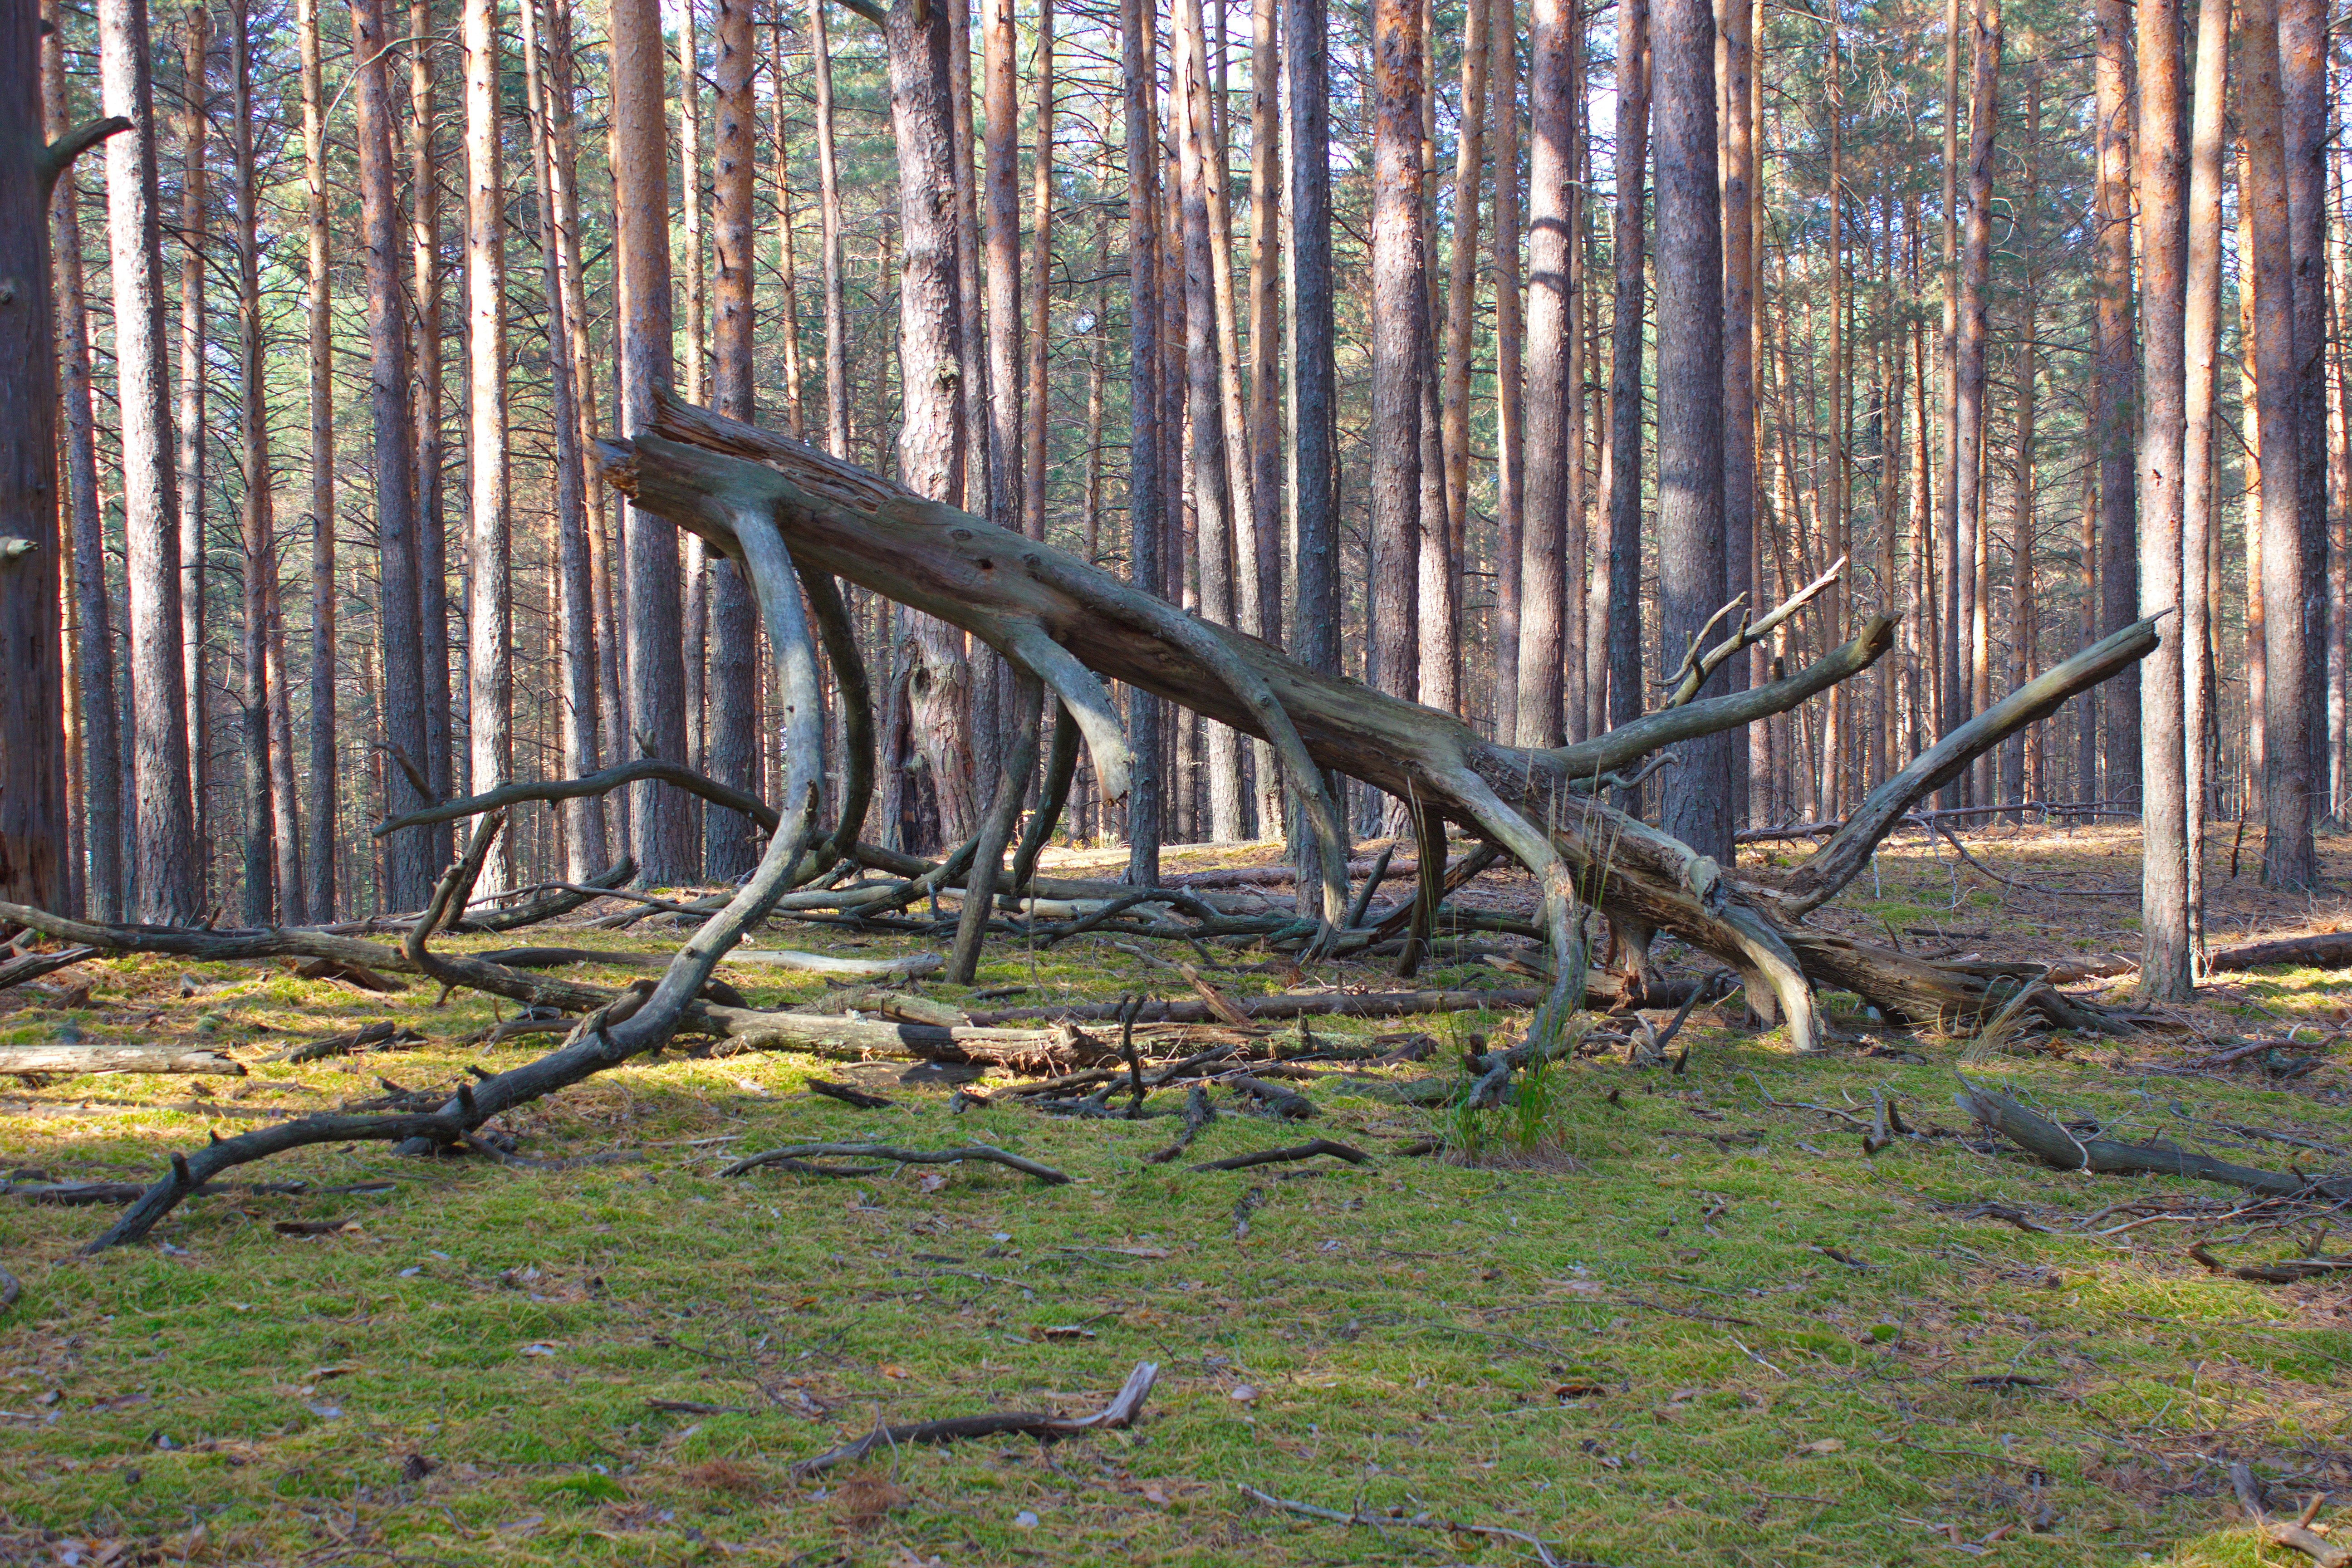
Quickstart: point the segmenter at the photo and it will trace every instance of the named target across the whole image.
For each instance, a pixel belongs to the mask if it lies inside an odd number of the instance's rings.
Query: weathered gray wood
[[[173,1045],[61,1045],[0,1047],[0,1074],[52,1074],[71,1076],[117,1072],[244,1076],[247,1068],[216,1051]]]

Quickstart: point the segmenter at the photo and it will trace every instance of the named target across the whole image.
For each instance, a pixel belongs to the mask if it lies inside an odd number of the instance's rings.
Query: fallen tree
[[[2009,735],[2145,656],[2158,641],[2154,618],[2136,623],[2064,661],[1941,740],[1883,785],[1779,889],[1749,881],[1604,801],[1605,787],[1664,748],[1784,711],[1869,668],[1892,647],[1894,622],[1869,616],[1850,641],[1804,669],[1729,696],[1696,697],[1708,676],[1821,587],[1821,584],[1708,649],[1691,648],[1666,705],[1589,741],[1546,751],[1497,745],[1446,714],[1311,671],[1260,640],[1190,616],[1048,545],[1022,538],[792,439],[665,398],[648,432],[599,448],[606,479],[640,505],[736,557],[781,539],[805,571],[840,577],[959,626],[993,647],[1054,695],[1091,751],[1108,795],[1122,794],[1130,757],[1105,679],[1135,687],[1273,743],[1307,818],[1325,884],[1324,919],[1341,919],[1347,857],[1318,783],[1322,770],[1341,772],[1415,804],[1424,822],[1453,821],[1499,847],[1538,877],[1555,978],[1537,1029],[1554,1027],[1583,988],[1585,909],[1598,907],[1614,921],[1631,966],[1641,967],[1650,934],[1665,931],[1736,969],[1759,1016],[1784,1019],[1797,1049],[1815,1048],[1814,986],[1853,991],[1899,1020],[1967,1025],[2017,1001],[2020,977],[1974,965],[1941,965],[1807,931],[1797,922],[1847,885],[1910,808]],[[2078,1027],[2101,1015],[2040,984],[2023,1005],[2053,1026]],[[1442,856],[1422,856],[1424,888],[1440,874]],[[982,865],[971,895],[994,891]]]

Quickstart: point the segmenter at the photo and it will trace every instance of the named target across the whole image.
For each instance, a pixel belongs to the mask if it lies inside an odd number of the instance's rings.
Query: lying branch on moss
[[[1129,1426],[1140,1411],[1156,1380],[1158,1364],[1145,1361],[1137,1364],[1118,1394],[1105,1408],[1087,1417],[1072,1418],[1029,1413],[999,1413],[878,1427],[865,1437],[793,1465],[793,1472],[802,1477],[863,1458],[875,1451],[905,1444],[937,1444],[999,1435],[1024,1435],[1049,1442],[1098,1429]]]
[[[908,1150],[877,1143],[860,1142],[818,1143],[794,1145],[750,1156],[721,1170],[721,1177],[735,1176],[769,1164],[821,1158],[856,1158],[878,1159],[902,1163],[942,1163],[972,1161],[996,1163],[1034,1177],[1048,1185],[1066,1184],[1071,1178],[1055,1169],[982,1143],[945,1150]]]

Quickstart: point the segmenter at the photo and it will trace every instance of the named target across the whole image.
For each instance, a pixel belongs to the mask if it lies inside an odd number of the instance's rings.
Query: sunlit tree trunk
[[[2030,28],[2021,44],[2026,79],[2025,142],[2013,242],[2020,270],[2015,444],[2010,457],[2012,472],[2011,633],[2008,686],[2012,692],[2031,679],[2035,660],[2032,632],[2036,608],[2034,547],[2036,514],[2035,420],[2039,364],[2037,335],[2038,290],[2036,216],[2040,195],[2042,72],[2038,42]],[[2000,800],[2012,805],[2026,801],[2028,731],[2020,730],[2000,749]]]
[[[824,10],[826,0],[809,0],[808,12],[815,109],[814,129],[819,173],[824,284],[827,444],[835,456],[847,457],[849,437],[849,398],[841,204],[837,174],[832,59]]]
[[[1461,77],[1462,106],[1453,185],[1454,215],[1447,291],[1442,425],[1444,492],[1448,531],[1458,544],[1465,540],[1470,457],[1469,446],[1472,335],[1475,312],[1480,208],[1485,155],[1484,133],[1489,54],[1486,0],[1471,0],[1465,13]],[[1443,613],[1453,609],[1450,573],[1445,601],[1435,606]],[[1570,451],[1570,463],[1580,466],[1580,451]],[[1447,651],[1449,667],[1458,662],[1458,652]],[[1580,551],[1570,570],[1581,572]],[[1462,701],[1457,689],[1454,706]]]
[[[1496,495],[1495,611],[1492,624],[1494,738],[1507,743],[1516,735],[1522,616],[1524,438],[1520,268],[1518,84],[1516,0],[1486,0],[1495,12],[1490,25],[1493,90],[1487,107],[1495,151],[1495,230],[1493,245],[1496,374]]]
[[[559,190],[570,178],[556,158],[551,126],[552,83],[540,37],[539,0],[522,0],[520,12],[541,239],[542,287],[547,314],[553,469],[552,496],[562,689],[562,765],[567,776],[581,777],[598,769],[596,645],[573,372],[569,345],[569,310],[563,295]],[[568,879],[581,880],[602,868],[607,850],[602,795],[589,795],[562,807],[563,863]]]
[[[755,114],[753,86],[757,59],[751,0],[719,0],[717,17],[715,195],[717,279],[715,309],[713,406],[720,413],[750,423],[757,419],[753,357],[755,319],[754,261],[757,227],[754,211]],[[736,562],[720,555],[709,564],[710,650],[706,769],[721,781],[756,795],[760,787],[758,620],[751,589]],[[735,880],[753,869],[758,858],[753,825],[740,815],[707,805],[703,815],[705,875],[715,880]],[[788,315],[782,325],[789,334],[796,324]],[[785,171],[779,145],[779,185]]]
[[[463,22],[466,87],[466,232],[469,439],[468,446],[468,684],[469,788],[480,793],[508,783],[513,776],[511,557],[505,365],[504,185],[499,105],[499,47],[496,0],[466,0]],[[493,843],[475,886],[483,894],[514,886],[502,842]]]
[[[1161,585],[1166,478],[1162,465],[1163,436],[1160,426],[1159,296],[1161,283],[1153,12],[1146,0],[1120,0],[1124,139],[1129,194],[1130,457],[1129,477],[1130,580],[1146,593],[1157,593]],[[1156,699],[1131,688],[1128,693],[1129,727],[1136,761],[1129,806],[1129,882],[1139,887],[1158,884],[1164,816],[1162,705]],[[1318,0],[1293,0],[1293,5],[1317,6]]]
[[[2185,902],[2192,958],[2203,947],[2203,846],[2212,788],[2214,660],[2208,565],[2218,536],[2215,426],[2222,293],[2222,163],[2225,125],[2229,8],[2213,5],[2200,6],[2190,137],[2183,305],[2182,599],[2179,640],[2187,664],[2182,681],[2182,708]]]
[[[318,0],[298,0],[297,17],[302,110],[306,250],[309,515],[310,543],[310,650],[307,714],[309,763],[303,808],[309,828],[306,910],[313,920],[332,921],[338,913],[336,865],[339,811],[337,598],[331,300],[331,275],[326,190],[323,90]]]
[[[2285,145],[2277,0],[2241,0],[2240,105],[2248,153],[2242,207],[2253,241],[2254,348],[2262,464],[2261,573],[2264,601],[2266,776],[2263,805],[2264,832],[2263,880],[2274,889],[2305,889],[2317,881],[2312,831],[2304,622],[2298,612],[2303,555],[2300,519],[2300,378],[2296,354],[2291,202]]]
[[[781,5],[770,36],[777,248],[782,309],[779,317],[784,328],[780,334],[784,373],[784,405],[782,412],[786,433],[804,440],[803,378],[799,329],[800,310],[797,280],[796,215],[793,204],[788,131],[790,101],[785,89],[786,75],[783,16],[788,14]]]
[[[1047,469],[1049,431],[1052,310],[1051,298],[1055,194],[1055,75],[1053,0],[1040,0],[1033,55],[1033,104],[1034,147],[1033,157],[1031,292],[1035,316],[1028,344],[1023,532],[1033,540],[1044,540],[1048,514]]]
[[[1749,0],[1723,0],[1718,57],[1724,118],[1719,132],[1725,161],[1721,173],[1724,267],[1724,477],[1725,599],[1746,593],[1751,608],[1763,601],[1756,563],[1756,526],[1755,251],[1758,149],[1753,133],[1755,85],[1754,11]],[[1735,736],[1731,743],[1733,779],[1729,800],[1736,821],[1745,819],[1749,810],[1749,756],[1744,739]],[[1746,689],[1751,682],[1748,660],[1734,659],[1727,671],[1729,690]],[[1883,574],[1882,595],[1892,596],[1891,572]]]
[[[1658,251],[1658,451],[1660,556],[1661,664],[1668,674],[1724,599],[1723,256],[1714,77],[1715,27],[1709,0],[1661,0],[1654,11]],[[1685,845],[1727,867],[1733,863],[1730,743],[1727,732],[1684,743],[1672,787],[1664,792],[1662,825]]]
[[[293,809],[293,802],[273,799],[269,703],[271,590],[277,569],[272,527],[272,496],[258,264],[257,196],[247,5],[236,0],[231,40],[234,105],[231,132],[236,174],[236,227],[240,392],[238,415],[241,498],[239,522],[243,610],[241,646],[243,685],[240,732],[244,765],[245,829],[242,890],[245,923],[257,927],[272,924],[277,839],[276,811]],[[282,887],[283,921],[299,921],[301,892],[299,879]]]
[[[199,895],[210,898],[210,724],[206,700],[207,678],[205,552],[207,352],[206,290],[209,216],[206,147],[210,88],[207,73],[211,42],[209,12],[202,3],[187,5],[183,21],[180,139],[182,172],[178,250],[181,267],[176,489],[181,579],[179,612],[193,824],[197,847]]]
[[[1985,552],[1984,443],[1987,427],[1987,317],[1990,271],[1993,174],[2000,108],[1998,91],[2002,38],[2000,0],[1972,0],[1970,20],[1972,59],[1969,154],[1955,350],[1958,375],[1956,469],[1958,481],[1952,603],[1958,638],[1958,660],[1944,722],[1948,731],[1979,710],[1979,685],[1988,652],[1988,616],[1979,563]],[[1965,804],[1979,805],[1989,793],[1990,773],[1980,758]]]
[[[1641,649],[1641,528],[1644,264],[1644,151],[1649,121],[1649,47],[1646,0],[1622,0],[1618,7],[1617,182],[1612,242],[1615,262],[1611,387],[1611,428],[1607,453],[1609,527],[1609,717],[1612,725],[1628,721],[1645,707]],[[1534,738],[1523,727],[1517,742],[1530,744]]]
[[[2095,0],[2096,145],[2095,374],[2098,384],[2098,419],[2094,437],[2099,463],[2100,631],[2108,634],[2130,623],[2139,613],[2138,502],[2133,437],[2138,403],[2133,279],[2131,45],[2129,0]],[[2140,673],[2137,666],[2121,672],[2100,692],[2105,799],[2137,805],[2141,793]]]
[[[1421,97],[1425,89],[1421,17],[1416,0],[1376,0],[1371,17],[1375,107],[1371,227],[1371,448],[1370,683],[1379,689],[1411,700],[1418,689],[1416,565],[1419,561],[1422,356],[1427,352],[1428,321],[1420,193]],[[1558,658],[1550,659],[1552,723],[1557,726]]]
[[[410,0],[410,212],[415,327],[411,403],[415,421],[414,554],[421,625],[420,660],[425,726],[424,751],[418,755],[433,794],[446,798],[453,788],[452,707],[444,504],[443,331],[439,165],[433,51],[434,33],[431,0]],[[452,833],[446,826],[425,829],[428,862],[436,868],[449,858]]]
[[[160,241],[156,137],[145,0],[104,0],[98,9],[102,109],[132,121],[133,130],[109,139],[105,150],[129,619],[133,769],[137,799],[131,905],[137,919],[152,923],[192,923],[201,913],[201,863],[194,837],[181,628],[179,540],[173,500]]]
[[[1528,293],[1524,351],[1523,429],[1525,469],[1520,527],[1515,734],[1517,744],[1556,746],[1565,739],[1563,666],[1566,650],[1568,464],[1577,456],[1569,450],[1569,338],[1574,325],[1567,290],[1571,244],[1570,185],[1573,177],[1574,11],[1570,0],[1534,0],[1529,43]],[[1627,0],[1620,15],[1639,17],[1643,0]],[[1636,46],[1634,71],[1642,69]]]
[[[709,403],[709,283],[705,261],[703,172],[703,118],[698,0],[688,0],[677,9],[677,149],[679,174],[680,300],[684,306],[681,395],[697,405]],[[691,767],[707,772],[706,742],[707,680],[709,650],[709,554],[705,541],[689,532],[679,541],[684,561],[680,581],[686,760]],[[691,802],[685,808],[698,822],[704,815],[701,802]]]

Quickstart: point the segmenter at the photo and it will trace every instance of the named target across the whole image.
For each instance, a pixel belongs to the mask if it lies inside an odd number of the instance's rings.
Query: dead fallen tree
[[[121,1073],[244,1076],[247,1068],[216,1050],[175,1045],[54,1044],[0,1047],[0,1075],[38,1074],[73,1076],[101,1073]]]
[[[1023,539],[793,440],[667,400],[648,432],[601,448],[607,479],[639,504],[735,556],[751,535],[781,534],[800,562],[964,628],[1043,683],[1077,721],[1105,781],[1124,780],[1129,762],[1104,679],[1122,681],[1276,744],[1288,773],[1345,772],[1496,844],[1538,877],[1556,974],[1541,1026],[1549,1026],[1580,994],[1585,967],[1580,910],[1597,905],[1627,934],[1636,964],[1649,931],[1666,931],[1737,969],[1759,1014],[1784,1017],[1800,1049],[1817,1044],[1811,994],[1816,983],[1854,991],[1892,1016],[1916,1021],[1979,1018],[2008,1003],[2016,988],[1957,967],[1942,973],[1875,948],[1802,942],[1789,924],[1832,896],[1866,865],[1870,851],[1920,799],[2016,731],[2144,656],[2157,641],[2152,619],[2124,629],[2049,671],[1942,740],[1871,796],[1780,890],[1748,882],[1667,835],[1605,805],[1601,786],[1665,747],[1784,711],[1870,667],[1892,644],[1893,622],[1868,616],[1851,641],[1804,670],[1727,697],[1696,698],[1708,674],[1747,645],[1748,625],[1715,648],[1692,650],[1669,704],[1591,741],[1544,752],[1495,745],[1450,716],[1310,671],[1264,643],[1187,616],[1052,547]],[[1328,888],[1345,875],[1345,847],[1318,828],[1316,848]],[[2035,998],[2036,1010],[2080,1013],[2076,1005]]]
[[[2106,1173],[2160,1174],[2209,1181],[2270,1196],[2352,1201],[2352,1174],[2323,1177],[2244,1166],[2167,1142],[2126,1143],[2096,1136],[2082,1137],[2057,1122],[2031,1110],[2007,1094],[1979,1087],[1962,1077],[1963,1091],[1954,1098],[1958,1108],[2021,1148],[2056,1168]]]
[[[1118,1394],[1105,1408],[1089,1416],[1073,1418],[1030,1413],[996,1413],[877,1427],[864,1437],[793,1465],[793,1473],[804,1476],[901,1445],[946,1443],[983,1436],[1021,1434],[1050,1442],[1097,1429],[1119,1428],[1130,1425],[1139,1415],[1157,1378],[1157,1363],[1139,1362]]]

